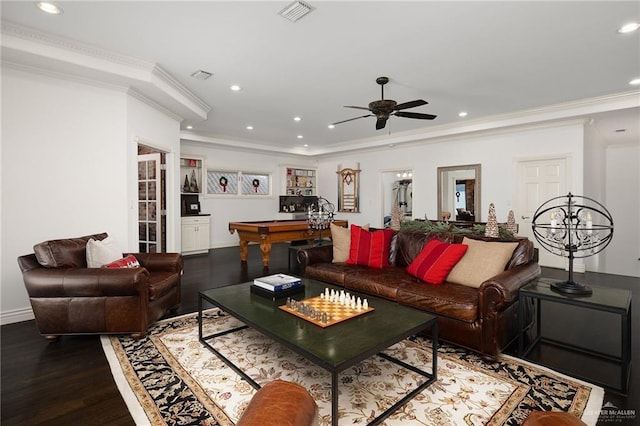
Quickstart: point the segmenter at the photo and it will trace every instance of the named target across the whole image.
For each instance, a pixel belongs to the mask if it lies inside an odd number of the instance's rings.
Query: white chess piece
[[[363,309],[365,309],[365,310],[369,308],[368,302],[369,301],[365,298],[363,302]]]

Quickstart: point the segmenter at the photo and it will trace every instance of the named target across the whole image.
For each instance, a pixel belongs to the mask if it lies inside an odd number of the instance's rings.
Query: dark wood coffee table
[[[261,386],[211,345],[210,341],[218,337],[244,328],[251,327],[286,346],[331,373],[332,389],[332,425],[338,425],[338,373],[376,354],[386,359],[425,377],[424,382],[372,421],[370,425],[378,424],[436,380],[437,376],[437,324],[436,317],[423,311],[378,298],[353,292],[357,296],[366,297],[374,311],[326,328],[319,327],[303,319],[279,309],[278,306],[286,303],[286,299],[275,301],[250,293],[251,282],[198,292],[198,303],[199,340],[223,361],[256,389]],[[432,339],[432,357],[431,374],[381,352],[398,342],[430,327]],[[202,324],[203,302],[216,306],[243,322],[245,326],[210,335],[204,337]],[[318,296],[326,287],[340,289],[335,286],[309,279],[303,279],[306,291],[293,297],[298,300]]]

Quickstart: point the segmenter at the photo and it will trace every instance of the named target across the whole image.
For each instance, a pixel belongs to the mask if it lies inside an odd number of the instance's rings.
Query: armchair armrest
[[[163,271],[177,273],[181,273],[183,269],[183,259],[181,253],[128,253],[136,257],[141,266],[152,272],[155,271]]]
[[[22,274],[29,297],[86,297],[127,296],[143,294],[146,298],[148,291],[149,272],[143,268],[123,268],[119,269],[97,268],[41,268],[30,269]]]

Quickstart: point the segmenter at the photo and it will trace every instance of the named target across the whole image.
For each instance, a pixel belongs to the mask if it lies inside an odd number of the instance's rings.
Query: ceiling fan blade
[[[383,118],[378,118],[376,122],[376,130],[379,130],[384,128],[388,119],[388,117],[381,117]]]
[[[356,120],[362,118],[373,116],[372,114],[367,114],[369,115],[365,115],[349,119],[337,122],[332,123],[330,124],[335,125],[351,121]]]
[[[432,120],[436,118],[437,116],[435,115],[419,113],[398,111],[392,115],[394,115],[400,117],[419,119],[423,119]]]
[[[353,106],[345,106],[343,107],[351,108],[367,110],[371,110],[367,107]]]
[[[429,103],[421,99],[420,99],[418,100],[417,100],[406,102],[399,104],[398,104],[392,109],[397,110],[406,109],[424,105],[428,104]]]

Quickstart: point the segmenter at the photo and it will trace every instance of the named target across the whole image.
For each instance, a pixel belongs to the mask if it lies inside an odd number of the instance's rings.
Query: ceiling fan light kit
[[[348,108],[367,110],[371,113],[338,122],[332,123],[332,125],[340,124],[362,118],[376,116],[376,131],[384,128],[389,117],[394,115],[400,117],[416,119],[431,120],[436,119],[436,115],[413,112],[400,111],[402,110],[416,107],[428,104],[429,103],[421,99],[411,101],[398,104],[395,100],[388,99],[384,99],[384,85],[389,82],[389,78],[384,76],[376,78],[376,83],[381,86],[381,99],[369,103],[368,107],[352,106],[344,106]]]

